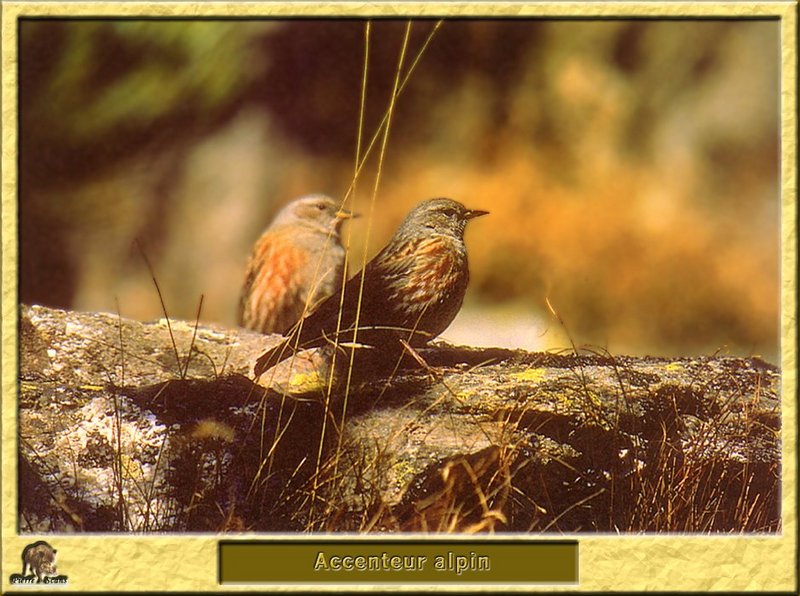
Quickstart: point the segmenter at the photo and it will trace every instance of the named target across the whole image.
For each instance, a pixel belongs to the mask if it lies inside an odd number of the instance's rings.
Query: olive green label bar
[[[298,583],[302,584],[357,583],[435,584],[440,583],[492,583],[561,584],[578,582],[578,543],[574,541],[515,542],[492,540],[471,542],[432,540],[402,541],[304,541],[222,541],[219,545],[219,583],[226,584]]]

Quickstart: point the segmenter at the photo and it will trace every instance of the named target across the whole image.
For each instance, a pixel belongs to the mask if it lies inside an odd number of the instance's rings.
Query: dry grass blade
[[[159,285],[152,265],[144,249],[137,238],[135,244],[145,263],[154,285],[159,299],[162,311],[166,321],[171,342],[176,361],[177,368],[180,374],[182,370],[181,358],[179,352],[162,292]]]
[[[123,462],[121,430],[122,424],[119,400],[116,390],[113,392],[114,412],[114,439],[116,443],[115,455],[113,464],[114,470],[114,476],[117,493],[118,503],[117,511],[119,528],[123,529],[128,527],[128,515],[123,488]],[[123,339],[122,323],[122,319],[118,301],[117,302],[119,345],[121,364],[121,374],[120,385],[124,385],[125,379],[125,355]]]
[[[401,89],[403,68],[412,28],[412,21],[408,19],[406,26],[396,68],[394,84],[385,114],[361,163],[357,167],[351,187],[346,194],[346,197],[354,188],[360,171],[363,166],[370,151],[382,128],[381,144],[367,221],[367,228],[364,241],[364,251],[353,332],[353,342],[356,343],[363,300],[365,266],[376,201],[380,185],[381,176],[396,103]],[[319,449],[317,456],[315,479],[312,489],[312,508],[315,504],[318,487],[317,479],[319,475],[328,416],[325,414]],[[342,423],[346,416],[348,400],[352,384],[352,373],[355,354],[351,354],[342,403]],[[362,98],[365,98],[366,79],[368,72],[368,50],[365,50],[365,64],[362,85]],[[341,446],[341,435],[334,458],[333,475],[336,476]],[[369,28],[365,32],[365,44],[369,44]],[[418,54],[417,61],[427,45],[427,41]],[[356,152],[360,154],[360,133],[359,136],[359,147]],[[337,326],[341,325],[341,311]],[[410,70],[405,79],[407,81],[410,74]],[[330,391],[325,401],[329,401]],[[363,119],[363,113],[358,120]],[[436,26],[429,39],[437,28]],[[363,102],[361,106],[363,112]]]
[[[184,365],[181,369],[180,374],[181,378],[186,378],[195,343],[201,314],[203,305],[204,295],[201,294],[195,319],[193,333],[189,348]]]

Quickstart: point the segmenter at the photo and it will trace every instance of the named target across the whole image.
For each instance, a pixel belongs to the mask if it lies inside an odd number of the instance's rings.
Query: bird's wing
[[[321,346],[335,337],[337,329],[341,332],[353,329],[357,317],[359,329],[372,326],[393,327],[406,327],[413,324],[419,314],[406,304],[401,304],[402,297],[408,294],[408,280],[417,276],[414,272],[425,265],[419,261],[418,254],[433,239],[417,238],[401,243],[391,243],[366,264],[363,270],[363,291],[362,286],[362,272],[355,274],[344,286],[344,298],[338,290],[324,301],[302,321],[302,327],[290,334],[294,345],[304,348]]]
[[[366,265],[363,271],[363,291],[362,287],[362,271],[358,272],[345,283],[342,290],[336,291],[322,302],[301,322],[290,336],[297,342],[299,336],[298,345],[305,348],[320,346],[336,335],[337,327],[340,331],[350,329],[354,326],[358,314],[359,326],[371,323],[377,312],[382,316],[386,316],[384,281],[385,274],[380,264],[385,257],[386,248]]]
[[[430,288],[418,288],[417,285],[427,285],[428,276],[440,274],[441,258],[431,258],[442,241],[438,238],[427,237],[408,240],[400,244],[392,242],[370,261],[363,270],[363,292],[362,288],[362,272],[357,273],[343,285],[344,297],[339,290],[320,303],[318,307],[285,334],[285,340],[259,358],[255,370],[257,375],[291,355],[295,349],[306,349],[322,346],[336,339],[337,329],[341,334],[339,341],[349,341],[353,335],[344,333],[353,329],[358,314],[358,329],[374,326],[400,327],[404,328],[415,327],[424,313],[431,299],[428,295]],[[401,301],[409,295],[415,299],[415,304],[410,305]],[[416,278],[420,280],[415,284],[409,281]]]

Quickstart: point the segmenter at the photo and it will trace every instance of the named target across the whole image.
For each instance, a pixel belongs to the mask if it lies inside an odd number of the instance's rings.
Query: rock
[[[253,383],[251,368],[259,354],[278,340],[251,332],[179,321],[142,323],[107,314],[70,312],[25,305],[20,310],[19,480],[21,532],[344,531],[685,532],[780,531],[780,375],[776,367],[756,358],[640,358],[605,355],[565,355],[433,345],[398,363],[381,361],[380,350],[339,351],[331,368],[332,349],[299,355]]]

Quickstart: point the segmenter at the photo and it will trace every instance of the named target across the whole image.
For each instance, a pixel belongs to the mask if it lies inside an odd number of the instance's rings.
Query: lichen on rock
[[[325,351],[299,355],[258,380],[252,378],[252,363],[278,339],[239,329],[177,321],[136,322],[111,314],[70,312],[35,306],[20,307],[19,454],[20,532],[344,531],[685,532],[780,531],[780,375],[777,368],[756,358],[640,358],[606,355],[557,354],[456,347],[437,342],[397,365],[381,369],[370,350],[345,355],[329,368]],[[315,381],[300,387],[297,378]]]

